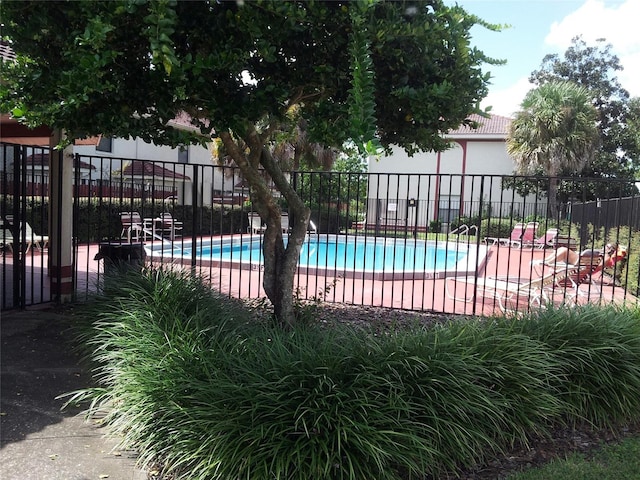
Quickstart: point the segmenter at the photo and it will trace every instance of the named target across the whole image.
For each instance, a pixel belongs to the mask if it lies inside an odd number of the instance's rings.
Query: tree
[[[146,140],[171,145],[197,141],[191,133],[170,128],[166,123],[184,111],[205,137],[218,137],[250,185],[254,207],[268,226],[264,239],[264,288],[281,323],[294,322],[293,291],[294,274],[309,220],[309,209],[297,195],[271,148],[281,133],[291,131],[291,109],[307,123],[310,142],[339,148],[348,138],[366,144],[374,133],[381,146],[400,145],[410,152],[446,148],[440,133],[466,123],[486,94],[489,75],[481,73],[481,64],[493,61],[470,45],[469,29],[476,23],[497,31],[501,27],[488,24],[457,6],[447,6],[440,0],[328,2],[320,1],[214,1],[137,0],[101,1],[88,0],[72,2],[1,2],[0,8],[5,34],[18,56],[16,64],[3,67],[4,82],[0,86],[0,106],[30,124],[43,124],[64,129],[72,138],[100,134],[112,136],[139,136]],[[295,220],[286,246],[280,228],[280,207],[262,173],[264,169],[284,198]]]
[[[338,233],[351,227],[352,223],[364,219],[367,205],[367,195],[368,177],[366,173],[368,165],[354,147],[350,152],[344,152],[334,161],[331,171],[318,171],[313,165],[303,164],[302,169],[305,173],[293,172],[296,190],[311,210],[312,219],[321,231],[329,233]]]
[[[540,168],[549,178],[548,204],[550,215],[557,215],[557,196],[558,174],[568,171],[580,173],[592,157],[598,141],[598,132],[596,126],[597,112],[591,103],[590,92],[585,88],[569,82],[550,82],[528,92],[510,127],[507,140],[507,150],[516,162],[516,171],[521,174],[531,174]]]
[[[629,94],[620,84],[615,74],[622,69],[618,57],[611,53],[611,44],[605,44],[605,39],[598,40],[595,46],[589,46],[579,37],[575,37],[562,58],[556,54],[544,56],[540,70],[533,71],[529,80],[538,86],[557,81],[569,81],[587,88],[590,92],[592,102],[598,113],[599,148],[592,160],[581,173],[585,177],[626,179],[633,180],[640,165],[640,150],[628,144],[626,124],[630,113]],[[599,182],[600,187],[594,187],[588,194],[589,199],[614,195],[618,196],[621,192],[617,189],[613,192],[607,192],[606,183]],[[622,193],[631,194],[637,192],[631,181],[628,188]],[[567,196],[577,195],[577,192],[566,191]],[[574,176],[577,172],[560,172]]]
[[[629,107],[629,112],[627,116],[627,120],[624,131],[624,142],[622,149],[628,156],[630,151],[635,156],[634,163],[636,165],[640,165],[640,97],[635,97],[630,100]],[[636,169],[635,174],[636,174],[635,178],[638,178],[638,169]]]

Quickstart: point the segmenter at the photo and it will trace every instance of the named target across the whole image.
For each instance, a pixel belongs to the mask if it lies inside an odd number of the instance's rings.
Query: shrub
[[[508,238],[510,236],[515,224],[519,222],[515,219],[505,218],[488,218],[481,221],[480,230],[482,236],[485,237]]]
[[[529,337],[545,344],[550,355],[554,356],[560,367],[559,374],[551,378],[550,386],[565,403],[568,409],[565,413],[566,419],[576,422],[585,420],[599,426],[607,426],[639,416],[640,409],[640,318],[636,310],[624,310],[611,306],[604,308],[588,306],[579,309],[542,311],[535,321],[522,322],[519,329]]]
[[[613,309],[543,310],[529,317],[458,321],[431,328],[416,327],[382,334],[340,325],[329,327],[308,323],[286,331],[252,320],[248,311],[229,299],[213,294],[198,278],[168,270],[151,270],[109,279],[102,294],[82,311],[90,319],[81,338],[95,365],[100,388],[76,393],[72,400],[93,399],[93,409],[108,407],[107,423],[123,437],[123,447],[138,449],[143,463],[160,461],[175,478],[206,479],[266,478],[367,479],[421,478],[475,463],[534,434],[543,434],[557,422],[587,420],[599,426],[640,417],[640,315],[635,311]]]
[[[163,212],[169,210],[173,216],[183,223],[183,235],[189,236],[195,233],[199,235],[224,234],[246,232],[248,220],[246,211],[237,206],[218,205],[194,207],[188,206],[167,207],[166,202],[159,200],[142,202],[138,199],[121,202],[104,201],[97,199],[89,201],[85,200],[78,201],[76,215],[76,238],[81,242],[92,242],[119,237],[122,229],[119,213],[123,211],[138,211],[144,218],[156,218]]]
[[[434,220],[429,222],[429,232],[434,233],[440,233],[442,228],[442,222],[439,220]]]

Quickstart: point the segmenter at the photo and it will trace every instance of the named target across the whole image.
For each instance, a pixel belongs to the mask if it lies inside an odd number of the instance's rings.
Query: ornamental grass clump
[[[162,464],[164,473],[187,479],[379,479],[422,478],[469,466],[534,435],[542,435],[559,422],[585,419],[598,424],[639,418],[640,349],[637,314],[622,310],[544,311],[529,318],[458,322],[376,335],[344,325],[324,326],[309,324],[284,330],[250,319],[250,313],[231,300],[212,293],[200,280],[183,273],[159,270],[127,275],[109,285],[109,294],[92,303],[86,315],[92,319],[82,338],[95,363],[100,388],[77,393],[73,400],[93,399],[92,410],[107,408],[106,422],[122,439],[123,446],[137,449],[143,464]],[[610,417],[604,405],[615,403]]]
[[[589,422],[601,428],[640,417],[640,315],[637,310],[610,306],[604,307],[586,306],[578,309],[558,310],[543,310],[532,319],[518,324],[519,331],[544,344],[560,366],[559,374],[550,379],[554,394],[566,404],[565,418],[572,422]]]

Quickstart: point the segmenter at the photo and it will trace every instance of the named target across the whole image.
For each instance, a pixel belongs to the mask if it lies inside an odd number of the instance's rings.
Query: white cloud
[[[563,53],[570,44],[573,37],[581,34],[587,45],[593,45],[597,39],[605,38],[606,42],[612,45],[612,50],[619,58],[624,71],[617,73],[618,78],[624,87],[634,96],[640,96],[640,83],[635,80],[640,74],[640,35],[638,35],[638,19],[640,19],[640,2],[636,0],[627,0],[610,4],[602,0],[587,0],[583,5],[560,21],[553,23],[545,40],[548,45],[557,48],[558,52]]]
[[[534,86],[529,82],[527,77],[522,77],[515,83],[507,88],[499,90],[491,89],[489,94],[481,103],[482,107],[492,106],[491,113],[503,116],[513,117],[516,111],[520,110],[520,106],[525,96]]]
[[[621,59],[624,69],[622,72],[618,72],[618,78],[623,86],[628,90],[631,96],[640,97],[640,83],[638,80],[640,77],[640,51],[625,56],[623,60],[622,56]]]

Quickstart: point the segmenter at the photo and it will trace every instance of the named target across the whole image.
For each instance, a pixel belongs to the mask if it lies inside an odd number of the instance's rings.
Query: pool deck
[[[332,276],[318,276],[307,273],[298,273],[296,277],[295,285],[302,299],[412,310],[471,315],[489,315],[502,312],[496,298],[476,296],[475,301],[455,300],[448,296],[444,279],[429,279],[381,280],[362,278],[348,278]],[[537,274],[531,266],[532,260],[541,260],[550,250],[493,246],[488,251],[486,262],[478,273],[478,277],[506,277],[510,279],[536,278]],[[200,274],[209,279],[213,288],[237,298],[258,298],[266,296],[262,287],[262,272],[258,269],[241,269],[222,266],[199,267]],[[98,244],[83,244],[78,247],[77,264],[78,268],[77,291],[81,294],[94,291],[103,272],[103,261],[93,260],[99,248]],[[577,296],[577,303],[595,302],[637,303],[638,299],[628,293],[621,287],[603,285],[600,292],[583,290],[584,294]],[[46,251],[27,256],[26,261],[34,268],[44,268],[48,264]],[[31,286],[34,295],[45,300],[49,297],[48,278],[44,275],[45,285],[35,284]],[[554,295],[553,299],[557,303],[567,300],[566,291]],[[192,240],[182,239],[185,243]]]

